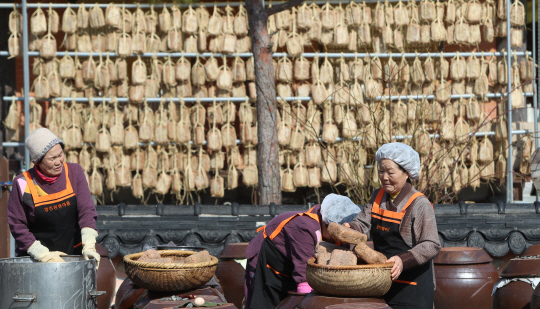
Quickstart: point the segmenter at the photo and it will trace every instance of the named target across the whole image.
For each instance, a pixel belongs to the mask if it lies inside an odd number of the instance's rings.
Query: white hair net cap
[[[419,177],[420,166],[420,162],[419,155],[413,148],[405,144],[397,142],[392,143],[384,144],[377,150],[376,155],[376,160],[379,165],[382,159],[389,159],[396,163],[404,169],[409,173],[410,178],[415,179]]]
[[[357,216],[361,209],[355,204],[347,197],[334,194],[330,194],[326,196],[321,205],[321,210],[322,220],[327,224],[334,222],[340,224],[351,221]]]

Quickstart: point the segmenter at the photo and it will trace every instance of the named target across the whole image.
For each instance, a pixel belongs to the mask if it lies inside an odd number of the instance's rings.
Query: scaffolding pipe
[[[510,22],[511,0],[506,0],[507,30],[507,51],[506,55],[507,59],[507,96],[506,94],[507,102],[507,106],[508,110],[507,119],[508,133],[512,132],[512,109],[510,92],[512,91],[511,74],[512,70],[511,47],[511,31]],[[507,169],[506,188],[507,192],[506,201],[508,203],[513,203],[513,162],[512,158],[513,154],[512,140],[513,136],[512,134],[508,134],[508,142]]]
[[[533,81],[532,79],[534,93],[533,100],[533,104],[534,110],[533,110],[535,137],[535,149],[538,149],[539,145],[538,128],[538,97],[536,77],[538,76],[537,71],[533,68]],[[536,30],[536,0],[532,0],[532,48],[533,66],[536,66],[537,61]],[[540,71],[540,66],[538,68]],[[538,199],[538,193],[537,196]]]
[[[29,117],[30,113],[30,98],[29,94],[30,86],[30,79],[29,60],[28,53],[29,49],[28,44],[29,39],[28,28],[28,23],[27,0],[22,0],[22,11],[23,33],[23,80],[24,90],[23,88],[24,96],[24,112],[25,126],[24,133],[25,141],[28,136],[30,132],[29,131],[30,121]],[[25,151],[24,157],[25,159],[25,168],[27,171],[30,167],[30,155],[28,150],[25,146],[24,152]]]
[[[224,7],[228,6],[233,7],[237,7],[246,3],[242,2],[213,3],[210,2],[208,3],[201,3],[190,6],[194,7],[202,7],[200,6],[209,7]],[[334,4],[342,4],[344,9],[347,4],[348,6],[348,1],[333,0],[329,1],[304,1],[309,4],[314,2],[318,5],[323,5],[327,3]],[[126,9],[133,9],[138,7],[143,8],[149,8],[152,6],[149,4],[124,4]],[[44,4],[40,6],[43,8],[47,8],[50,6],[53,8],[67,8],[69,4]],[[78,8],[83,5],[86,8],[91,8],[95,6],[95,4],[70,4],[70,8]],[[13,8],[13,4],[4,3],[0,3],[0,9]],[[172,4],[155,4],[154,8],[172,7],[174,5]],[[380,0],[365,0],[365,3],[372,4],[376,3]],[[39,6],[36,4],[28,4],[27,8],[36,8]],[[189,7],[189,4],[178,4],[178,7],[183,8]],[[107,8],[110,4],[97,4],[101,8]],[[394,3],[400,0],[386,0],[386,2]],[[18,3],[17,6],[19,8],[22,6]],[[419,2],[422,0],[414,0]],[[277,4],[281,4],[278,1]]]
[[[2,143],[2,147],[13,147],[24,146],[24,143],[12,142],[6,142]],[[492,136],[496,135],[494,131],[490,131],[488,132],[476,132],[474,135],[477,137]],[[394,140],[398,140],[411,139],[414,137],[411,135],[402,136],[404,135],[396,135],[391,137]],[[515,130],[511,132],[514,135],[525,134],[532,133],[528,130]],[[154,142],[147,143],[139,142],[139,146],[144,146],[148,144],[153,146],[160,145]],[[440,138],[440,134],[428,134],[432,138]],[[350,140],[356,141],[361,140],[364,138],[356,136]],[[335,141],[340,142],[345,139],[339,137]],[[241,140],[237,139],[236,142],[237,145],[242,144]],[[89,143],[82,143],[81,146],[84,146],[85,144],[90,145]],[[206,139],[203,143],[203,146],[207,144]],[[190,141],[189,144],[193,146],[193,141]],[[469,137],[473,135],[472,133],[469,133]],[[170,144],[175,145],[175,142],[169,143]],[[318,138],[319,141],[322,141],[322,138]]]
[[[429,57],[436,58],[440,57],[441,53],[354,53],[303,53],[302,56],[306,58],[313,58],[317,57],[322,58],[326,57],[331,58],[364,58],[369,57],[373,58],[377,56],[380,58],[403,58],[425,58]],[[159,52],[157,53],[151,53],[133,54],[129,57],[167,57],[176,58],[184,56],[186,58],[197,58],[195,57],[207,58],[213,55],[216,58],[225,56],[231,58],[237,57],[244,58],[252,57],[254,53],[237,53],[231,54],[213,53],[207,52],[203,53],[165,52]],[[85,52],[61,51],[56,53],[56,57],[62,57],[66,55],[73,57],[77,56],[82,57],[96,57],[103,56],[118,57],[115,52]],[[508,54],[501,52],[463,52],[458,55],[468,58],[474,54],[476,57],[487,56],[494,56],[499,57]],[[454,57],[459,53],[455,52],[442,52],[443,57],[448,58]],[[293,58],[287,53],[274,53],[272,55],[274,58],[289,57]],[[531,55],[532,52],[527,51],[525,52],[516,52],[516,56],[524,56]],[[27,55],[34,57],[40,56],[40,52],[36,51],[30,51]],[[0,51],[0,56],[9,56],[9,51]]]
[[[249,98],[245,97],[218,97],[214,98],[210,97],[200,98],[191,97],[179,98],[165,98],[157,97],[155,98],[148,98],[145,100],[149,103],[158,103],[162,101],[179,103],[177,102],[194,103],[199,102],[204,103],[223,102],[242,102],[249,101]],[[408,95],[404,96],[379,96],[372,99],[375,101],[379,101],[384,99],[389,100],[419,100],[424,99],[431,100],[435,99],[435,95]],[[59,97],[53,98],[35,100],[39,102],[45,101],[48,102],[52,100],[70,102],[74,100],[80,103],[85,103],[91,100],[88,98],[84,98]],[[111,97],[97,97],[91,99],[95,102],[106,102],[115,100],[119,103],[128,103],[129,99],[125,97],[109,98]],[[308,101],[312,100],[312,97],[284,97],[286,98],[277,97],[277,101],[285,101],[289,102],[304,101]],[[479,98],[482,97],[474,94],[465,94],[461,95],[451,95],[450,99],[467,99],[472,97]],[[484,96],[487,98],[500,98],[504,96],[500,93],[491,93]],[[13,96],[4,96],[3,101],[9,101],[13,100]],[[533,97],[534,93],[523,93],[524,97]],[[15,101],[21,101],[25,99],[24,97],[15,97]],[[328,97],[327,100],[330,101],[333,97]]]
[[[491,136],[495,136],[495,132],[493,131],[489,131],[487,132],[478,132],[474,133],[474,136],[479,137]],[[396,136],[392,136],[392,139],[401,140],[406,139],[404,138],[411,139],[414,137],[411,135],[402,136],[404,135],[398,135]],[[532,133],[528,130],[515,130],[511,132],[512,135],[516,135]],[[430,138],[440,138],[440,134],[429,134]],[[473,135],[473,133],[469,133],[469,137]]]
[[[533,67],[533,89],[534,93],[533,100],[533,111],[534,123],[535,149],[538,149],[539,145],[538,130],[538,96],[536,78],[537,74],[535,68]],[[537,58],[536,51],[537,53],[536,42],[537,38],[536,37],[536,0],[532,0],[532,46],[533,62],[533,66],[537,66],[536,65]],[[540,194],[539,190],[536,190],[536,201],[540,201]]]
[[[2,145],[4,147],[17,147],[24,146],[25,144],[21,142],[3,142]]]

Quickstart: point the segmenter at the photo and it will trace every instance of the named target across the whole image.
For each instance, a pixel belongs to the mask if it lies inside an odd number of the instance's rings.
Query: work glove
[[[98,269],[101,256],[97,252],[95,247],[96,239],[98,235],[97,231],[91,228],[86,227],[81,230],[82,247],[83,245],[82,253],[85,259],[86,260],[90,259],[94,259],[97,263],[96,264],[96,270]]]
[[[36,240],[28,249],[27,252],[31,257],[40,262],[66,262],[59,255],[68,255],[64,252],[56,251],[50,252],[48,248],[42,245],[40,241]]]

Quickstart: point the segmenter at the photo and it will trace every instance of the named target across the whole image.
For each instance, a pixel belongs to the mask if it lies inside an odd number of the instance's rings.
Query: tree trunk
[[[281,189],[279,155],[279,150],[277,136],[277,108],[274,73],[271,48],[268,47],[270,41],[267,29],[267,14],[264,7],[263,0],[245,0],[246,5],[252,42],[256,81],[257,104],[258,138],[257,158],[258,172],[258,181],[259,203],[263,205],[268,205],[271,203],[281,204]]]
[[[258,144],[257,152],[258,180],[259,204],[266,205],[272,203],[281,204],[281,186],[278,142],[277,137],[277,108],[274,72],[270,42],[270,36],[267,29],[267,20],[269,16],[301,4],[304,0],[293,0],[268,8],[264,8],[264,0],[245,0],[251,36],[255,70],[255,78],[257,98]]]

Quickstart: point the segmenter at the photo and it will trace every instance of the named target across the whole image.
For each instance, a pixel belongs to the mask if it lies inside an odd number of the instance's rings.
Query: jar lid
[[[246,243],[232,243],[226,244],[223,250],[219,256],[219,258],[226,259],[246,259],[247,249],[249,243],[245,242]]]
[[[532,256],[513,259],[509,260],[502,270],[500,276],[505,278],[514,277],[536,277],[540,276],[540,255],[536,256]]]
[[[491,257],[481,248],[473,247],[443,247],[438,254],[433,260],[434,264],[473,264],[488,263],[492,261]]]

